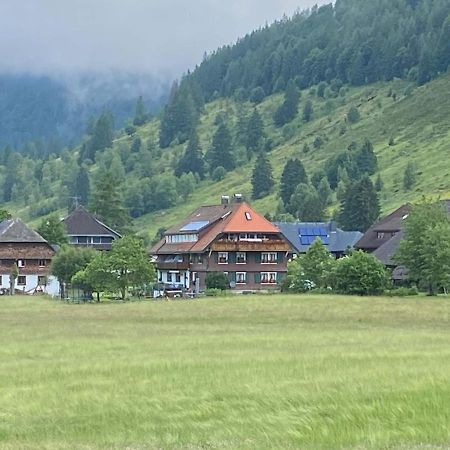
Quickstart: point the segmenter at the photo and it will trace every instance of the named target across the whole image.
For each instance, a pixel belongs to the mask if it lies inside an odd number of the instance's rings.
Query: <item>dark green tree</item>
[[[199,142],[198,136],[196,131],[194,130],[191,134],[187,147],[185,152],[178,162],[175,170],[175,174],[178,178],[184,173],[188,173],[190,172],[198,175],[203,180],[205,173],[205,165]]]
[[[367,139],[366,139],[361,147],[355,156],[355,161],[358,167],[361,174],[366,173],[369,175],[373,175],[376,171],[378,166],[377,158],[374,152],[372,143]]]
[[[320,221],[324,219],[324,206],[316,189],[312,185],[301,183],[297,187],[290,200],[288,207],[288,212],[295,216],[295,217],[301,221],[310,222]]]
[[[377,192],[381,192],[383,188],[383,181],[380,174],[379,173],[376,179],[374,187]]]
[[[348,185],[343,199],[341,203],[340,210],[338,217],[338,223],[344,230],[348,230],[365,232],[378,218],[380,213],[379,199],[376,191],[370,179],[366,176],[360,180],[353,182]]]
[[[347,118],[348,122],[353,123],[359,122],[360,116],[358,109],[354,106],[352,106],[349,110],[347,114]]]
[[[301,161],[297,159],[289,159],[286,163],[283,170],[281,177],[280,184],[280,195],[283,202],[286,207],[289,203],[291,197],[295,190],[297,186],[301,183],[307,184],[308,180],[306,172],[304,167]]]
[[[106,171],[94,182],[94,189],[90,197],[90,205],[89,209],[95,213],[105,224],[118,231],[122,231],[130,224],[130,217],[128,211],[124,206],[121,189],[116,180],[110,171]]]
[[[79,200],[82,205],[87,205],[88,203],[90,191],[90,181],[88,172],[85,166],[83,164],[79,170],[75,182],[75,195]]]
[[[67,232],[64,223],[60,219],[57,214],[53,214],[48,217],[42,221],[37,230],[37,231],[49,244],[62,246],[64,244],[68,243]]]
[[[313,105],[311,101],[312,100],[307,100],[305,103],[303,110],[303,119],[305,122],[309,122],[312,118],[313,112]]]
[[[209,166],[210,174],[218,167],[222,167],[228,171],[232,170],[235,166],[232,138],[226,123],[222,122],[218,127],[213,137],[212,144],[206,155]]]
[[[266,154],[262,153],[257,157],[254,167],[251,180],[252,184],[252,196],[255,200],[263,197],[269,194],[274,184],[272,173],[272,168]]]
[[[250,155],[254,152],[256,152],[261,149],[264,137],[264,127],[263,122],[259,113],[255,107],[252,114],[247,122],[245,137],[245,144],[248,154]]]
[[[417,176],[417,170],[415,165],[413,162],[409,161],[405,169],[403,179],[403,185],[405,190],[407,191],[411,190],[414,185],[415,185]]]
[[[298,108],[299,102],[300,97],[298,89],[293,80],[290,80],[287,85],[286,88],[283,102],[280,106],[275,112],[273,118],[274,122],[277,127],[280,127],[293,120],[296,116],[298,112]]]
[[[148,119],[149,115],[146,109],[142,96],[139,96],[135,106],[135,112],[133,121],[133,125],[138,126],[143,125]]]

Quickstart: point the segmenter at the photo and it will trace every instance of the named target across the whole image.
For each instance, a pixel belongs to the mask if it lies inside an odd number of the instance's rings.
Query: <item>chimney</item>
[[[222,195],[221,198],[221,205],[228,205],[230,202],[230,197],[227,195]]]
[[[238,193],[235,193],[234,196],[235,203],[241,203],[243,202],[243,198],[242,194]]]

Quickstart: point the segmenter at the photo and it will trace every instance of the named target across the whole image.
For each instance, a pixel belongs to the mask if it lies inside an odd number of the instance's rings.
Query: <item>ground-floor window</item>
[[[264,284],[276,284],[277,282],[277,273],[275,272],[262,272],[261,275],[261,283]]]
[[[239,284],[245,284],[246,282],[247,276],[246,272],[237,272],[236,275],[236,283]]]
[[[38,276],[38,286],[43,286],[47,285],[47,277],[45,276]]]
[[[17,285],[21,286],[25,286],[26,284],[26,276],[22,275],[19,275],[17,279]]]

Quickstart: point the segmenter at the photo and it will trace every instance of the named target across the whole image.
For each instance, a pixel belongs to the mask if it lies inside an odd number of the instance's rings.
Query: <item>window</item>
[[[19,275],[17,279],[17,285],[20,286],[25,286],[26,284],[26,276],[20,275]]]
[[[262,272],[261,275],[261,283],[264,284],[276,284],[277,282],[277,276],[276,272]]]
[[[245,264],[246,262],[246,253],[244,252],[237,252],[236,255],[236,263],[239,264]]]
[[[17,260],[17,265],[19,268],[24,267],[25,267],[25,260],[21,259]]]
[[[203,258],[201,254],[200,254],[198,255],[197,256],[197,264],[202,264],[203,262]]]
[[[87,237],[85,236],[79,236],[78,239],[78,244],[87,244]]]
[[[47,285],[47,277],[45,276],[38,276],[38,286],[43,286]]]
[[[101,237],[97,236],[93,236],[92,239],[92,243],[95,244],[100,244],[101,242]]]
[[[385,235],[384,232],[378,232],[377,235],[377,239],[383,239]]]
[[[38,259],[38,263],[39,267],[46,267],[47,263],[48,262],[44,259],[40,259],[39,261]]]
[[[106,244],[112,243],[113,239],[112,237],[101,237],[101,243]]]
[[[236,283],[239,284],[245,284],[246,282],[246,272],[237,272],[236,275]]]
[[[198,235],[194,234],[180,234],[176,235],[167,235],[165,239],[166,243],[171,243],[169,244],[175,243],[192,242],[196,242],[198,239]]]
[[[167,282],[170,283],[172,282],[172,273],[167,273]]]
[[[245,216],[246,220],[251,221],[252,219],[250,212],[245,212]]]
[[[277,253],[275,252],[263,252],[261,255],[261,262],[264,264],[276,264],[277,262]]]
[[[221,264],[228,264],[228,252],[219,252],[218,255],[218,263]]]
[[[2,284],[2,277],[0,274],[0,287]]]
[[[176,283],[180,283],[181,282],[181,278],[180,273],[176,273],[175,276],[175,281]]]

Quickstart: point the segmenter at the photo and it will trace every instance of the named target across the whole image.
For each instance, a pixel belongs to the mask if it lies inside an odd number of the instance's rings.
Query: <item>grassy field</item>
[[[303,296],[246,296],[187,301],[70,305],[42,298],[0,298],[0,449],[290,449],[450,449],[450,300],[421,298],[404,299]]]

